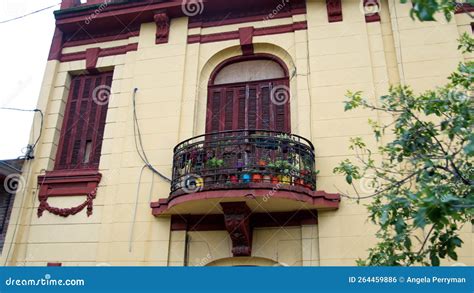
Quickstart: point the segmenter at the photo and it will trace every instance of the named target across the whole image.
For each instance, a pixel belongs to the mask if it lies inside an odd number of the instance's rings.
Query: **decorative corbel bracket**
[[[53,214],[64,217],[77,214],[85,208],[87,207],[87,214],[88,216],[92,215],[93,207],[93,200],[96,196],[97,187],[101,179],[101,174],[96,170],[58,170],[46,172],[46,174],[38,177],[39,193],[38,197],[40,202],[37,213],[38,217],[42,216],[44,211],[48,211]],[[64,196],[81,196],[86,195],[86,200],[78,206],[69,208],[63,208],[51,207],[47,202],[49,197]]]
[[[375,22],[380,22],[380,14],[379,16],[380,6],[378,0],[364,0],[363,3],[363,7],[365,15],[365,19],[366,23]]]
[[[169,38],[170,24],[170,20],[166,12],[161,11],[156,13],[155,12],[154,19],[157,27],[156,34],[156,39],[155,44],[167,43]]]
[[[343,20],[342,11],[342,7],[341,0],[326,0],[328,19],[329,22],[338,22]]]
[[[232,253],[234,257],[239,256],[251,256],[252,236],[252,230],[250,224],[250,216],[251,212],[249,207],[247,206],[245,202],[223,202],[220,203],[223,210],[224,214],[225,225],[228,232],[232,241]]]
[[[102,50],[98,47],[94,48],[92,48],[86,49],[86,54],[85,52],[86,58],[86,69],[91,73],[96,73],[97,71],[96,67],[98,62],[99,54],[101,51]]]
[[[253,43],[253,39],[254,27],[242,27],[244,28],[239,28],[239,37],[241,49],[244,56],[248,55],[252,55],[254,52]]]

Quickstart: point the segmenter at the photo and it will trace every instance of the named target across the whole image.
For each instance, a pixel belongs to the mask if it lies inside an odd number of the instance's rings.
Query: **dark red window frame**
[[[276,99],[272,99],[272,90],[276,87],[289,89],[289,82],[288,71],[283,61],[273,55],[263,54],[254,54],[256,55],[234,57],[227,60],[218,65],[212,74],[209,82],[208,89],[206,124],[206,133],[218,132],[222,131],[247,129],[250,130],[257,129],[278,131],[291,133],[290,105],[289,92],[288,93],[288,99],[285,104],[275,103]],[[214,81],[219,72],[225,67],[231,64],[250,60],[270,60],[278,63],[283,70],[285,76],[281,78],[244,82],[214,85]]]
[[[61,131],[61,135],[55,165],[55,170],[88,169],[98,169],[99,165],[103,136],[108,106],[108,97],[105,96],[111,87],[112,79],[112,72],[108,72],[91,75],[82,75],[72,77],[69,96],[67,101],[64,119]]]
[[[76,76],[72,77],[70,89],[61,130],[61,135],[57,152],[54,170],[48,171],[43,175],[38,176],[39,193],[38,198],[40,202],[37,213],[40,218],[44,211],[63,217],[74,215],[86,208],[88,217],[92,214],[93,202],[97,192],[97,188],[102,176],[98,170],[100,160],[102,143],[107,113],[111,85],[113,76],[113,72],[100,73]],[[48,203],[48,198],[52,196],[77,196],[79,195],[87,196],[85,202],[75,207],[63,208],[51,207]]]

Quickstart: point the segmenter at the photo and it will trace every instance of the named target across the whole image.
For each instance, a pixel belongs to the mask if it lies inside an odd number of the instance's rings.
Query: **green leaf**
[[[434,253],[431,253],[430,257],[431,265],[434,266],[439,266],[440,264],[440,260],[438,256]]]
[[[350,175],[346,175],[345,180],[346,178],[346,182],[349,184],[352,184],[352,176]]]

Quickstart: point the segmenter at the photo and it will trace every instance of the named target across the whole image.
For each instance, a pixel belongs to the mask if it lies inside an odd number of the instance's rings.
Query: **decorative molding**
[[[139,28],[138,30],[123,32],[125,33],[119,32],[110,33],[104,34],[96,34],[94,35],[88,34],[85,36],[80,38],[75,35],[74,38],[66,39],[62,46],[64,48],[84,45],[93,44],[97,44],[107,42],[122,40],[127,39],[133,37],[139,36]]]
[[[125,54],[132,51],[137,51],[138,47],[138,43],[132,43],[134,44],[130,44],[122,46],[106,48],[101,48],[98,54],[98,57],[104,57],[118,55]],[[59,61],[64,62],[74,61],[81,60],[86,60],[87,58],[87,51],[82,51],[80,52],[62,54],[60,58],[59,57]]]
[[[241,48],[243,55],[252,55],[254,52],[253,43],[252,41],[253,37],[254,27],[242,27],[244,28],[239,28],[239,36]]]
[[[86,54],[85,52],[86,58],[86,69],[89,71],[95,71],[97,63],[101,49],[97,47],[96,48],[92,48],[86,49]]]
[[[168,16],[165,12],[159,12],[154,15],[154,23],[155,21],[157,27],[156,34],[156,39],[155,43],[158,44],[166,43],[168,42],[170,27],[170,20]]]
[[[269,192],[274,190],[275,185],[268,183],[249,183],[246,189],[227,189],[203,191],[189,194],[181,194],[163,199],[159,199],[158,202],[153,202],[150,204],[153,216],[159,216],[168,213],[170,209],[183,203],[194,201],[213,199],[236,198],[243,198],[247,197],[256,198],[263,198],[267,197]],[[327,193],[323,191],[310,191],[306,188],[298,186],[288,186],[282,185],[272,196],[273,199],[283,199],[292,200],[307,204],[317,209],[322,209],[327,210],[334,209],[338,209],[340,201],[340,195],[333,193]]]
[[[303,1],[302,6],[296,8],[292,7],[289,11],[281,11],[276,14],[269,14],[268,11],[262,11],[256,15],[244,16],[230,17],[227,15],[220,15],[221,19],[216,20],[204,17],[202,18],[192,17],[189,21],[188,28],[202,28],[217,27],[227,25],[237,24],[251,22],[256,22],[269,20],[276,19],[289,18],[293,16],[306,14],[307,12],[305,3]]]
[[[93,207],[93,200],[96,196],[96,190],[102,176],[97,170],[57,170],[53,171],[47,171],[45,175],[38,176],[39,193],[38,197],[39,197],[40,204],[37,211],[38,217],[41,217],[44,211],[48,211],[53,214],[64,217],[76,214],[87,207],[87,214],[88,216],[92,215]],[[49,197],[62,196],[80,196],[82,195],[86,195],[86,201],[76,207],[66,208],[61,208],[51,207],[47,201]]]
[[[378,0],[364,0],[363,5],[363,6],[366,11],[365,15],[365,19],[366,23],[375,22],[380,22],[380,14],[379,16],[380,6]]]
[[[253,36],[261,36],[293,32],[299,30],[303,30],[307,29],[307,24],[306,20],[301,22],[295,22],[291,24],[282,25],[258,28],[253,29]],[[240,39],[240,35],[239,30],[234,31],[230,31],[226,32],[209,34],[201,35],[188,35],[188,44],[197,43],[205,43],[222,41]]]
[[[222,202],[220,204],[223,210],[224,216],[225,225],[228,232],[232,241],[232,253],[234,257],[241,256],[251,256],[252,236],[252,230],[250,226],[250,217],[251,211],[245,202]]]
[[[338,22],[343,20],[341,0],[326,0],[328,19],[329,22]]]

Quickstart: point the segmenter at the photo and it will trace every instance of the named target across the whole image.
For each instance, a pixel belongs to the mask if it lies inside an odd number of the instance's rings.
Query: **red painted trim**
[[[293,32],[298,30],[302,30],[307,29],[307,24],[306,20],[301,22],[297,22],[290,24],[282,25],[260,28],[255,28],[254,31],[253,36],[260,36],[278,34]],[[205,43],[221,41],[239,39],[240,37],[239,30],[219,33],[200,35],[188,35],[188,44],[197,43]]]
[[[154,23],[155,21],[157,27],[156,32],[156,38],[155,43],[158,44],[167,43],[169,38],[170,26],[170,20],[168,15],[164,12],[159,12],[154,15]]]
[[[53,171],[47,171],[45,175],[38,176],[39,193],[38,197],[40,202],[37,213],[40,218],[45,210],[57,215],[67,217],[78,213],[87,207],[87,214],[89,217],[92,213],[93,207],[93,199],[95,198],[97,188],[102,176],[97,170],[57,170]],[[47,201],[49,197],[58,196],[78,196],[80,195],[86,195],[87,197],[86,201],[78,206],[70,208],[57,208],[49,206]]]
[[[300,210],[295,212],[281,212],[259,213],[254,213],[250,215],[250,222],[253,228],[285,227],[295,227],[303,225],[314,225],[318,224],[317,214],[318,215],[317,210]],[[221,231],[226,229],[224,222],[224,214],[207,214],[205,215],[171,215],[171,231]]]
[[[376,13],[367,14],[366,13],[365,18],[366,23],[376,22],[380,22],[380,16],[378,12]],[[364,0],[364,7],[368,5],[369,4],[373,5],[377,5],[378,9],[380,9],[380,5],[377,0],[373,1],[375,0]]]
[[[55,170],[53,171],[46,171],[46,174],[38,176],[38,185],[40,186],[39,197],[79,195],[86,195],[95,189],[100,181],[102,176],[97,170]]]
[[[107,42],[121,40],[127,39],[131,37],[134,37],[139,36],[139,31],[132,31],[130,32],[123,33],[121,34],[117,34],[99,37],[94,36],[90,38],[79,40],[65,41],[62,48],[71,47],[85,45],[90,44]]]
[[[196,21],[191,19],[188,25],[188,28],[206,28],[227,25],[237,24],[249,22],[265,21],[268,17],[268,13],[263,13],[258,15],[252,16],[235,18],[225,19],[217,21]],[[290,11],[278,13],[269,19],[275,19],[288,18],[293,16],[306,14],[306,6],[301,8],[297,8]]]
[[[254,27],[242,27],[244,28],[239,28],[239,36],[241,48],[243,55],[252,55],[254,51],[253,46],[252,40],[253,38]]]
[[[132,51],[137,51],[138,49],[138,43],[132,43],[134,44],[130,44],[122,46],[108,48],[100,49],[100,51],[98,55],[98,57],[102,57],[118,55],[125,54]],[[83,60],[87,58],[86,53],[88,51],[83,51],[79,52],[63,54],[61,55],[60,60],[62,62],[67,62],[72,61]]]
[[[62,263],[58,262],[48,262],[47,265],[49,267],[61,267],[62,265]]]
[[[323,191],[316,191],[312,192],[308,189],[295,186],[282,187],[275,192],[273,184],[255,183],[250,183],[249,189],[235,190],[226,190],[226,192],[222,192],[222,190],[215,190],[172,196],[166,199],[161,199],[157,202],[152,202],[150,205],[152,209],[152,214],[158,216],[175,206],[179,205],[186,202],[210,199],[240,198],[251,197],[259,197],[263,198],[268,197],[269,192],[273,191],[272,198],[286,199],[304,202],[317,208],[322,209],[337,209],[339,206],[340,198],[340,194],[330,194]],[[260,189],[255,189],[259,187]]]
[[[463,3],[465,4],[458,5],[456,6],[455,13],[457,14],[461,13],[474,12],[474,5],[472,5],[468,3]]]
[[[328,17],[328,22],[338,22],[343,20],[341,0],[326,0],[327,13]]]
[[[74,7],[80,5],[80,1],[78,0],[62,0],[61,4],[60,9],[66,9]]]
[[[251,210],[245,202],[220,202],[224,215],[224,220],[227,231],[228,232],[232,242],[232,253],[234,257],[243,256],[251,256],[252,240],[252,228],[250,224],[250,218]]]
[[[55,28],[55,32],[54,33],[50,50],[48,57],[48,60],[58,60],[61,58],[63,35],[62,31],[57,28]]]
[[[101,49],[97,47],[96,48],[92,48],[86,49],[86,54],[85,52],[86,58],[86,69],[90,71],[96,69],[97,62],[99,57],[99,54]]]

